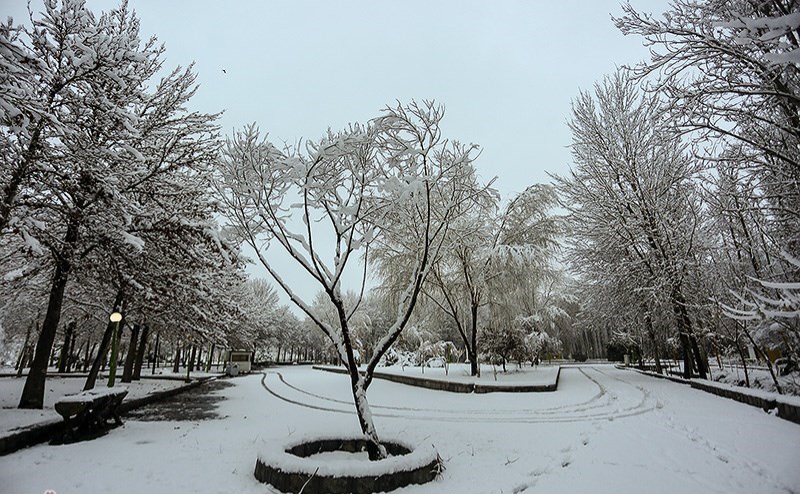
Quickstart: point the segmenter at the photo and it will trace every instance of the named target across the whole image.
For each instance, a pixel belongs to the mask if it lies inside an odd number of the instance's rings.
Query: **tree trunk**
[[[146,324],[142,326],[142,331],[135,360],[133,372],[133,380],[137,380],[137,381],[141,379],[141,371],[144,361],[145,356],[149,330],[149,326]]]
[[[87,340],[86,352],[84,356],[83,373],[87,371],[89,367],[89,360],[90,356],[94,355],[95,350],[97,345],[96,343],[91,344],[91,351],[90,348],[90,340]]]
[[[653,353],[655,365],[655,369],[658,374],[663,374],[663,370],[661,365],[659,348],[652,322],[652,318],[648,310],[645,313],[645,321],[646,331],[650,339],[653,346]]]
[[[139,337],[140,325],[134,323],[131,332],[130,343],[125,360],[123,373],[121,381],[125,383],[130,383],[133,379],[133,375],[135,360],[138,353],[137,346]]]
[[[362,377],[356,364],[346,313],[342,301],[335,297],[330,297],[335,306],[339,317],[339,322],[342,334],[342,342],[347,360],[346,364],[350,375],[351,387],[360,427],[365,438],[368,455],[371,461],[383,459],[388,456],[386,449],[380,442],[372,420],[372,416],[367,399],[364,384],[370,376]]]
[[[114,323],[109,321],[98,348],[97,353],[83,389],[88,390],[94,389],[100,369],[104,362],[114,330]],[[120,287],[116,295],[113,307],[112,312],[122,310],[123,291]]]
[[[693,334],[690,335],[690,340],[697,368],[699,372],[699,377],[702,379],[707,379],[707,372],[708,368],[707,363],[703,356],[702,352],[700,350],[698,342],[696,336]]]
[[[370,461],[374,461],[386,458],[388,455],[384,446],[380,444],[376,429],[375,429],[365,390],[363,388],[363,379],[356,368],[354,373],[351,370],[351,388],[353,395],[360,427],[365,437],[366,441],[367,450]]]
[[[35,324],[35,320],[32,320],[26,332],[26,336],[16,368],[17,372],[17,377],[21,376],[26,363],[27,363],[27,357],[29,350],[31,331]]]
[[[48,368],[51,367],[58,367],[58,361],[56,355],[57,351],[55,347],[54,345],[48,360]]]
[[[189,352],[188,371],[193,373],[194,369],[195,360],[196,352],[196,345],[192,345],[190,350]]]
[[[158,364],[160,348],[160,331],[158,331],[156,337],[153,354],[153,360],[152,373],[154,376]]]
[[[470,363],[470,376],[478,376],[479,370],[478,368],[477,355],[471,346],[470,348],[467,348],[467,355],[469,359]]]
[[[74,335],[72,342],[68,361],[66,371],[69,372],[79,372],[80,370],[81,354],[85,352],[84,347],[88,348],[90,342],[88,338],[84,339],[83,343],[75,351],[75,343],[77,340],[77,335]]]
[[[471,345],[468,349],[470,357],[471,369],[471,376],[475,376],[480,377],[480,369],[478,361],[477,338],[477,313],[478,309],[477,305],[473,304],[471,310]]]
[[[188,347],[186,351],[187,355],[187,361],[188,359],[187,365],[186,382],[190,382],[190,375],[194,368],[194,362],[196,354],[196,346],[192,345],[190,350]]]
[[[687,379],[691,378],[693,375],[693,364],[691,356],[691,350],[688,336],[685,333],[681,332],[679,337],[681,344],[682,353],[683,361],[683,377]]]
[[[213,360],[213,358],[215,350],[215,345],[216,344],[212,343],[209,351],[208,354],[207,364],[206,365],[205,372],[210,372]]]
[[[742,346],[737,337],[735,341],[736,343],[736,347],[742,363],[743,369],[745,375],[745,379],[746,387],[751,388],[748,369],[746,360],[747,356]]]
[[[19,366],[18,366],[16,375],[19,379],[23,374],[24,369],[27,365],[28,361],[27,356],[28,358],[28,349],[23,347],[22,354],[20,357],[20,361]]]
[[[70,359],[72,341],[76,323],[74,320],[68,323],[65,329],[64,343],[61,350],[58,363],[58,372],[63,373],[67,372],[69,357]]]
[[[202,355],[203,347],[202,345],[198,345],[196,346],[197,350],[197,354],[195,358],[193,359],[194,361],[193,370],[200,371],[202,370]]]
[[[784,394],[781,386],[774,371],[772,362],[766,354],[755,341],[747,330],[745,329],[744,333],[750,342],[753,346],[756,352],[760,357],[764,359],[766,363],[777,392],[779,394]]]
[[[61,315],[61,311],[65,290],[71,269],[71,264],[68,257],[57,259],[49,296],[47,310],[40,334],[38,339],[34,356],[23,390],[19,403],[19,408],[36,409],[42,409],[43,405],[48,362],[55,338]],[[77,240],[77,226],[71,222],[66,235],[65,242],[70,245]]]
[[[181,351],[180,347],[176,346],[175,355],[173,366],[173,373],[177,374],[179,371],[180,363]]]
[[[684,377],[689,378],[692,376],[692,360],[696,364],[699,375],[702,379],[707,379],[706,369],[695,335],[693,334],[691,321],[686,306],[686,301],[679,287],[675,287],[672,292],[671,299],[674,314],[675,314],[679,331],[681,335],[681,342],[684,349]]]
[[[70,341],[70,344],[67,351],[67,360],[65,368],[65,372],[71,372],[72,364],[76,361],[75,352],[75,347],[77,340],[77,335],[74,327],[73,330]],[[79,346],[78,351],[78,356],[81,349]]]
[[[655,369],[658,374],[664,374],[664,373],[658,348],[657,344],[654,343],[655,347],[654,348],[654,355]]]

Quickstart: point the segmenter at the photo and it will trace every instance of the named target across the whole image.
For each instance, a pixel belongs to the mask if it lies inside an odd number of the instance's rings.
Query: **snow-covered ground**
[[[435,445],[448,467],[436,484],[399,489],[397,494],[560,492],[616,493],[631,490],[650,493],[698,492],[709,493],[783,493],[800,491],[797,445],[800,441],[800,427],[750,406],[667,381],[608,366],[563,368],[557,393],[453,394],[376,379],[368,393],[379,435]],[[142,492],[263,493],[272,491],[254,479],[253,470],[259,449],[295,439],[300,435],[358,432],[347,376],[292,366],[230,380],[237,385],[219,391],[226,399],[220,403],[221,419],[196,422],[126,422],[125,426],[95,440],[62,446],[41,445],[6,456],[0,462],[0,481],[6,494],[46,492]]]
[[[177,373],[173,371],[172,366],[156,367],[155,373],[150,367],[142,369],[142,377],[148,378],[151,377],[165,377],[179,379],[185,378],[187,371],[185,367],[181,367]],[[195,370],[190,373],[190,378],[198,378],[212,376],[218,376],[223,374],[223,366],[219,365],[213,365],[210,372],[199,371]],[[7,376],[16,376],[16,369],[12,366],[0,366],[0,375]],[[68,375],[78,377],[87,375],[87,373],[74,371]],[[55,367],[48,368],[48,375],[54,375],[58,372]],[[99,374],[107,377],[107,370],[103,370]],[[25,368],[22,373],[27,376],[28,368]],[[118,367],[118,375],[121,376],[122,369]]]
[[[85,382],[85,378],[77,377],[50,377],[46,380],[44,408],[40,410],[24,410],[16,408],[26,379],[7,377],[0,378],[0,436],[19,428],[28,426],[39,422],[55,420],[62,420],[60,416],[54,409],[54,403],[64,396],[81,392]],[[154,392],[175,388],[185,384],[179,380],[155,379],[143,379],[129,383],[121,383],[118,379],[116,384],[127,388],[129,393],[125,399],[139,398]],[[106,379],[98,378],[97,387],[105,387]]]
[[[444,367],[423,368],[418,366],[402,366],[398,365],[376,368],[378,372],[427,378],[469,383],[478,383],[486,385],[497,384],[543,385],[554,383],[558,372],[558,366],[552,365],[541,365],[533,367],[527,365],[520,368],[515,364],[507,364],[507,372],[503,372],[500,366],[495,367],[485,364],[481,364],[481,377],[470,376],[469,364],[450,364],[447,373]]]
[[[712,367],[712,379],[716,381],[738,386],[745,387],[745,375],[742,366],[728,366],[721,370],[717,367]],[[768,370],[763,367],[748,368],[748,372],[752,389],[762,389],[767,391],[774,392],[775,388],[774,382]],[[784,393],[794,395],[800,396],[800,373],[794,372],[784,376],[778,376],[778,380]]]

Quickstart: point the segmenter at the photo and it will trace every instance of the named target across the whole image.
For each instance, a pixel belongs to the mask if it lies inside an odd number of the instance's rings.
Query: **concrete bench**
[[[106,433],[110,428],[108,421],[113,419],[116,426],[123,424],[119,414],[119,407],[128,392],[125,387],[112,387],[95,389],[64,397],[55,404],[55,409],[64,419],[64,432],[53,439],[50,444],[62,444],[79,440],[97,437]]]

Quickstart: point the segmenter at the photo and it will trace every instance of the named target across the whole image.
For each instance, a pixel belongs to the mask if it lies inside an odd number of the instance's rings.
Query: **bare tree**
[[[431,102],[386,107],[382,116],[365,125],[352,125],[341,132],[330,132],[320,140],[281,151],[262,137],[253,125],[229,139],[222,163],[219,190],[226,216],[241,238],[255,250],[258,259],[288,296],[332,342],[340,359],[348,369],[360,427],[367,440],[371,460],[387,456],[373,424],[366,393],[378,362],[407,325],[432,261],[438,256],[451,223],[477,191],[472,164],[474,147],[446,142],[439,128],[444,109]],[[404,275],[404,287],[396,299],[395,318],[370,353],[363,375],[359,373],[354,353],[353,318],[359,306],[371,261],[370,248],[377,242],[410,260]],[[272,245],[285,251],[320,287],[337,312],[334,324],[319,317],[309,302],[301,299],[280,272],[280,267],[266,250]],[[342,281],[345,272],[356,269],[362,281],[356,301],[349,305],[343,296]]]
[[[637,296],[639,309],[645,323],[655,310],[654,300],[663,299],[673,314],[673,320],[684,349],[685,373],[690,376],[694,366],[704,378],[706,370],[695,332],[687,290],[691,272],[697,268],[697,238],[702,227],[697,194],[692,180],[700,170],[686,152],[685,146],[671,131],[671,122],[663,120],[657,98],[641,94],[632,81],[617,73],[596,85],[594,95],[584,91],[573,103],[573,117],[570,124],[573,134],[572,150],[574,165],[568,177],[555,177],[574,234],[571,257],[575,267],[591,279],[607,280]]]
[[[557,245],[557,237],[560,233],[558,222],[552,211],[556,201],[555,190],[550,186],[533,184],[500,209],[497,194],[486,194],[476,201],[471,211],[452,228],[450,248],[434,265],[431,276],[425,288],[425,294],[432,303],[452,319],[460,335],[470,362],[472,375],[478,375],[480,350],[479,337],[481,322],[499,312],[489,308],[519,289],[537,292],[548,275]],[[512,314],[508,321],[495,321],[496,325],[505,326],[519,314]]]
[[[658,90],[682,131],[690,133],[699,140],[711,138],[717,145],[713,149],[735,150],[749,174],[755,174],[770,193],[769,208],[780,220],[793,224],[793,235],[797,234],[797,224],[800,219],[800,192],[797,185],[800,178],[800,70],[798,51],[800,44],[800,21],[796,14],[800,6],[796,0],[778,0],[766,2],[706,0],[702,1],[676,0],[663,18],[641,14],[628,4],[623,6],[625,15],[614,20],[624,34],[642,36],[651,53],[651,60],[634,67],[636,77],[654,76],[653,89]]]
[[[695,154],[706,160],[711,171],[708,199],[714,213],[718,238],[725,242],[727,253],[715,260],[718,280],[723,288],[715,296],[729,315],[759,307],[766,309],[758,319],[747,318],[749,330],[746,334],[756,346],[752,333],[760,333],[768,340],[777,335],[785,335],[783,348],[796,355],[800,334],[798,318],[766,317],[772,304],[796,307],[791,291],[785,289],[800,280],[800,268],[792,261],[800,256],[800,18],[797,14],[800,6],[796,0],[780,0],[757,2],[746,0],[676,0],[662,17],[639,13],[631,5],[623,5],[624,15],[614,21],[624,34],[641,36],[650,48],[651,59],[632,68],[632,73],[641,80],[647,77],[651,91],[655,91],[674,120],[675,125],[694,145]]]

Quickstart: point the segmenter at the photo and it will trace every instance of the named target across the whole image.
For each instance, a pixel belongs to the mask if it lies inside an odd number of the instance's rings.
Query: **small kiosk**
[[[228,354],[228,362],[227,373],[230,375],[237,375],[240,373],[249,373],[251,370],[251,357],[252,353],[248,350],[230,350]]]

